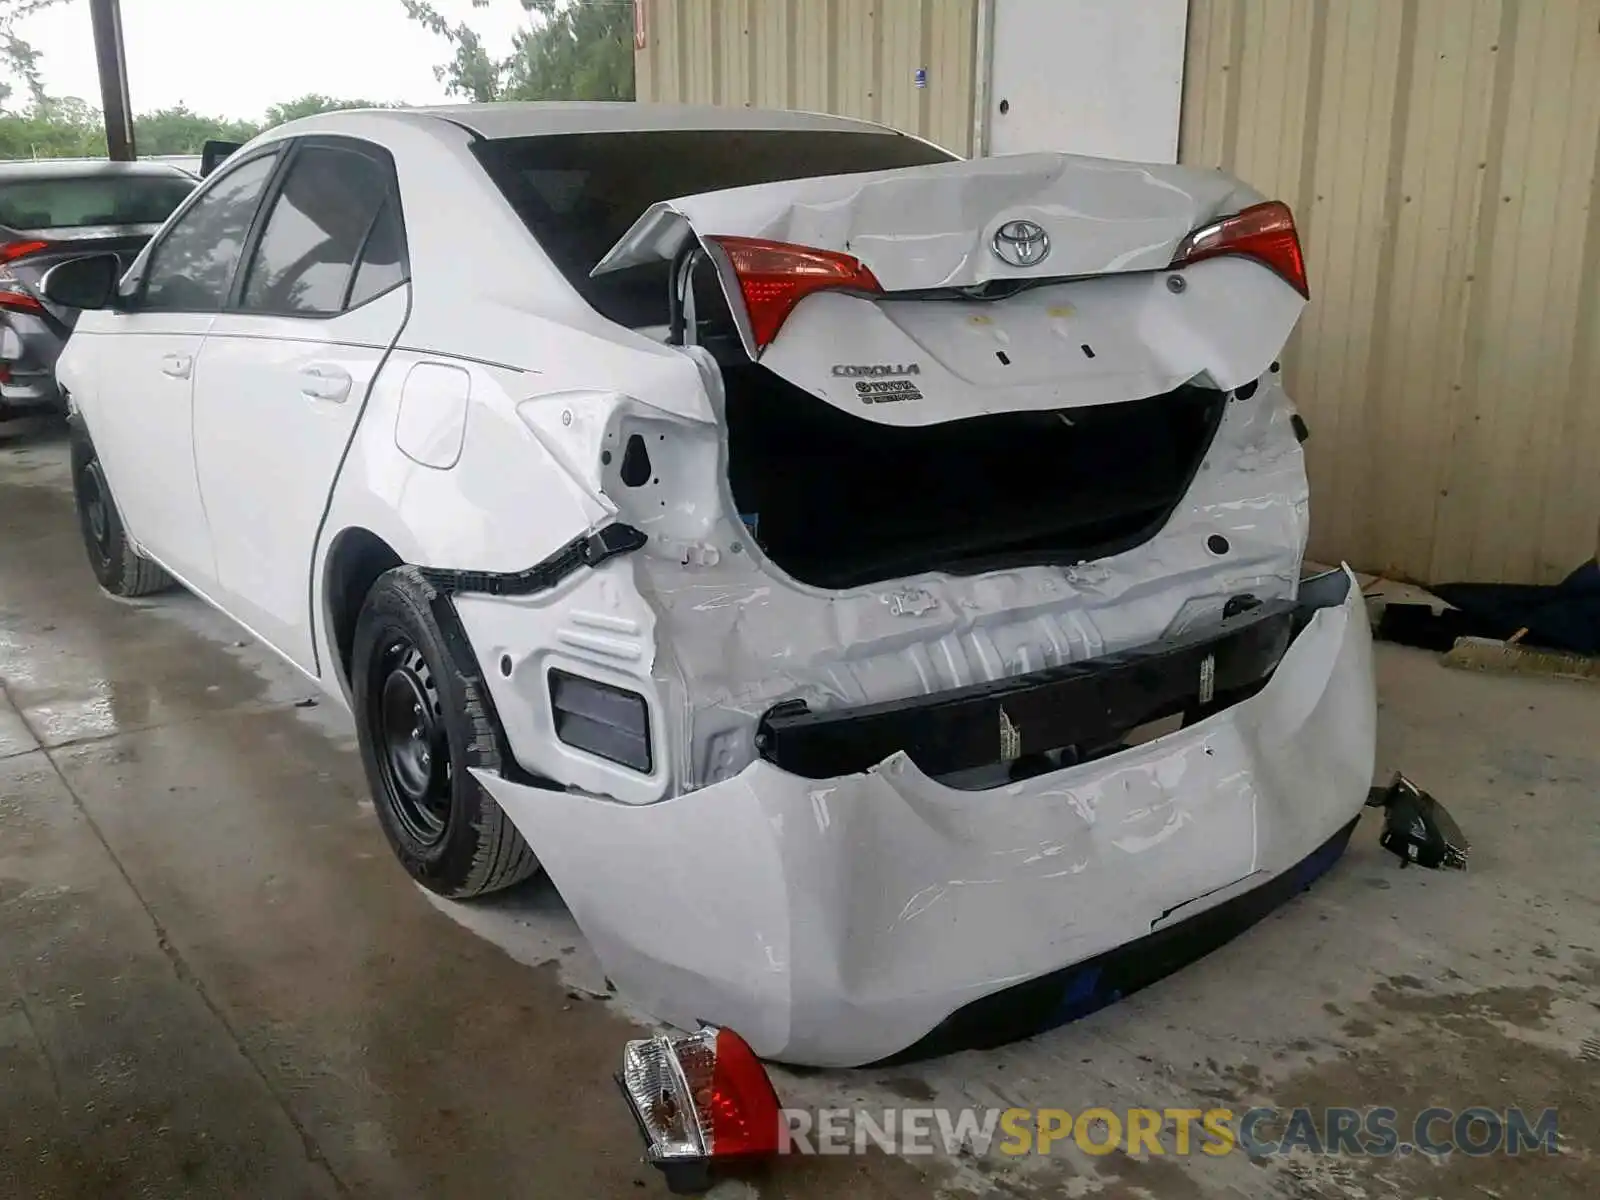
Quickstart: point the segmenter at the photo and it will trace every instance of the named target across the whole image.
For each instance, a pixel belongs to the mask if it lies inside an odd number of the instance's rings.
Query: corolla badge
[[[1043,261],[1050,253],[1050,240],[1045,230],[1034,222],[1019,219],[1006,222],[995,233],[992,244],[994,252],[1002,261],[1017,267],[1031,267]]]

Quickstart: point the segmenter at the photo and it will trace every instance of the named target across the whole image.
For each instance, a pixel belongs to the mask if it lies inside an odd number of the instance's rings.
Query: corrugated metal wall
[[[1458,578],[1548,582],[1595,551],[1600,493],[1600,205],[1593,204],[1600,139],[1600,0],[1191,0],[1181,151],[1184,162],[1222,166],[1294,205],[1306,247],[1314,299],[1286,362],[1287,379],[1312,428],[1313,553],[1435,582]]]
[[[642,101],[711,103],[824,111],[879,121],[918,134],[962,154],[970,153],[973,120],[972,77],[976,31],[976,0],[642,0],[646,46],[635,54],[637,93]],[[926,88],[916,87],[917,68],[926,69]]]
[[[1307,249],[1314,301],[1286,358],[1287,379],[1314,432],[1307,448],[1313,485],[1313,555],[1419,579],[1552,580],[1595,551],[1600,499],[1600,205],[1593,204],[1600,147],[1600,0],[1191,0],[1180,153],[1184,162],[1224,167],[1294,205]],[[977,0],[643,0],[646,46],[635,55],[640,98],[789,107],[855,114],[912,130],[965,154],[971,151]],[[916,68],[927,68],[928,88],[915,88]]]

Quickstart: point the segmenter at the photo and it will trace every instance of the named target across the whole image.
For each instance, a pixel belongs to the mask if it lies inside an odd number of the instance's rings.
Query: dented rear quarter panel
[[[534,566],[564,544],[608,519],[616,509],[597,488],[595,430],[622,395],[592,388],[628,379],[633,389],[659,395],[667,406],[689,414],[705,404],[695,364],[617,326],[615,338],[583,333],[536,314],[519,313],[529,362],[551,363],[548,372],[408,348],[393,352],[373,387],[335,488],[312,570],[319,592],[315,608],[324,652],[331,644],[324,594],[327,557],[342,535],[360,529],[381,538],[408,564],[433,568],[512,573]],[[416,421],[405,421],[408,386],[417,367],[437,366],[465,380],[467,395],[457,451],[443,467],[401,448]],[[408,329],[407,344],[428,341]]]
[[[346,530],[370,530],[414,566],[494,572],[521,572],[600,523],[622,519],[650,536],[646,548],[532,597],[459,596],[456,603],[520,765],[561,784],[640,804],[729,778],[752,762],[754,722],[768,706],[793,697],[823,708],[901,698],[1094,657],[1215,614],[1229,595],[1250,590],[1264,599],[1293,594],[1305,535],[1305,475],[1287,400],[1269,373],[1252,398],[1234,400],[1188,493],[1154,539],[1117,557],[1070,569],[1037,567],[968,577],[933,574],[835,593],[802,586],[767,561],[738,518],[726,482],[720,374],[704,350],[671,348],[601,318],[584,304],[529,236],[500,227],[503,263],[489,286],[464,288],[450,308],[431,287],[374,387],[333,496],[312,572],[321,588],[329,551]],[[771,366],[868,420],[917,423],[1012,409],[1136,399],[1194,378],[1242,384],[1264,371],[1300,312],[1300,297],[1258,264],[1222,259],[1194,265],[1185,295],[1166,289],[1161,272],[1106,276],[1077,284],[1052,337],[1066,346],[1092,332],[1108,349],[1091,362],[1080,353],[1071,372],[1023,362],[1033,382],[1014,386],[968,362],[954,360],[946,388],[919,405],[861,406],[853,391],[831,396],[822,346],[915,326],[847,296],[814,295],[797,309],[769,356]],[[971,222],[1009,197],[1058,222],[1062,261],[1089,270],[1162,264],[1194,225],[1257,197],[1223,175],[1041,155],[977,168],[965,163],[855,178],[845,215],[883,224],[927,171],[954,181],[923,213],[904,213],[905,238],[856,229],[830,208],[841,180],[806,180],[739,192],[806,194],[746,217],[751,231],[842,241],[872,233],[874,254],[933,255],[955,252],[954,223],[967,221],[964,263],[984,247]],[[558,664],[642,692],[650,699],[657,767],[646,777],[565,747],[553,736],[545,676]],[[457,453],[438,458],[405,450],[407,379],[431,362],[465,376],[469,395]],[[618,478],[624,446],[637,433],[652,449],[648,483],[630,488]],[[515,348],[514,363],[428,348],[491,344]],[[426,241],[413,248],[414,269],[445,262],[449,246]],[[324,651],[333,644],[321,595],[314,606]],[[1066,204],[1063,187],[1093,181],[1085,201]],[[729,192],[695,201],[730,214]],[[454,161],[468,152],[453,144],[430,152]],[[1211,534],[1228,538],[1228,554],[1206,549]],[[402,191],[429,183],[402,172]]]
[[[761,713],[782,700],[801,699],[817,710],[911,697],[1096,657],[1217,619],[1229,596],[1248,592],[1264,600],[1294,595],[1306,531],[1306,479],[1289,403],[1270,373],[1248,398],[1233,399],[1187,494],[1155,537],[1121,555],[1074,567],[1032,567],[967,576],[932,573],[839,592],[800,585],[767,560],[737,517],[721,471],[710,469],[724,445],[718,426],[676,418],[627,401],[595,402],[594,421],[605,410],[607,431],[593,445],[612,448],[612,464],[598,473],[617,518],[651,535],[645,549],[573,577],[549,593],[523,597],[458,597],[457,608],[482,662],[514,664],[510,676],[493,669],[486,676],[513,750],[524,767],[559,783],[632,803],[644,803],[728,779],[755,760],[754,732]],[[658,763],[649,778],[567,747],[555,740],[544,677],[555,666],[643,692],[649,698]],[[635,431],[676,453],[660,459],[649,485],[627,489],[613,477],[622,445]],[[1226,553],[1211,548],[1215,535],[1227,539]]]

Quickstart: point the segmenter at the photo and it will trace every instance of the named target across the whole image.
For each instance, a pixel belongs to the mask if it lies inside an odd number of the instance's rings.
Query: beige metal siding
[[[868,118],[918,134],[965,155],[971,150],[977,0],[643,0],[647,46],[636,52],[636,91],[641,100],[794,108]],[[916,69],[927,70],[927,87],[915,87]]]
[[[1313,554],[1426,580],[1465,578],[1550,582],[1595,550],[1600,489],[1600,206],[1593,203],[1600,133],[1600,0],[1191,0],[1181,151],[1184,162],[1223,167],[1296,206],[1314,297],[1284,366],[1289,384],[1313,431],[1307,450],[1313,486]]]

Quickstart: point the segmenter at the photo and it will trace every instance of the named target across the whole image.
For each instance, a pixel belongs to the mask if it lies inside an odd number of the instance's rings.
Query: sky
[[[399,0],[121,0],[123,32],[134,112],[142,112],[184,104],[200,114],[258,120],[270,105],[312,92],[377,102],[436,103],[448,99],[432,68],[450,56],[446,42],[408,19]],[[49,95],[80,97],[96,107],[101,104],[87,0],[66,0],[17,24],[18,33],[42,54],[42,75]],[[435,7],[453,23],[464,18],[483,36],[492,54],[509,53],[512,33],[528,20],[518,0],[494,0],[487,9],[473,9],[469,0],[434,0]]]

